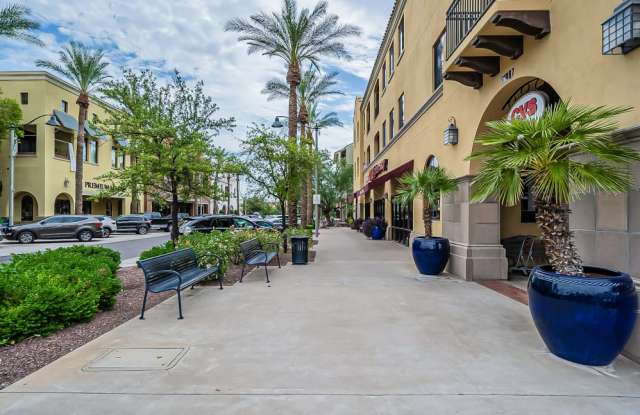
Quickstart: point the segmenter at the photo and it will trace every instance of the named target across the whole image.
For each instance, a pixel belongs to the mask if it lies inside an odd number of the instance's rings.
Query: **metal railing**
[[[446,18],[446,56],[447,60],[462,42],[491,5],[493,4],[495,0],[454,0],[448,10]]]
[[[389,226],[389,239],[395,241],[409,247],[410,238],[412,230],[410,229],[392,226]]]

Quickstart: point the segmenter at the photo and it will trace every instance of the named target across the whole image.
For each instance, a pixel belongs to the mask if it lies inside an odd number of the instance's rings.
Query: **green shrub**
[[[162,245],[155,246],[147,250],[141,252],[139,259],[142,260],[147,259],[158,256],[168,253],[173,252],[175,248],[172,241],[168,241]]]
[[[122,288],[121,283],[116,273],[120,262],[119,253],[100,247],[77,246],[29,254],[14,255],[10,263],[0,265],[0,345],[35,335],[48,335],[76,322],[90,320],[98,310],[104,310],[113,306],[117,294]]]
[[[313,229],[300,227],[290,227],[285,230],[286,238],[290,238],[294,236],[299,236],[312,237],[313,233]]]
[[[217,263],[217,259],[208,255],[214,255],[221,259],[220,265],[222,274],[226,273],[229,264],[236,252],[236,246],[232,232],[226,232],[214,231],[208,234],[198,232],[194,232],[188,235],[181,236],[178,242],[178,249],[190,248],[193,249],[201,265],[213,265]]]

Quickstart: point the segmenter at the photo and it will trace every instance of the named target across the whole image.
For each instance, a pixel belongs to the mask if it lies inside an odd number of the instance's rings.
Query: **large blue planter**
[[[416,266],[421,274],[428,275],[438,275],[444,271],[448,261],[450,253],[450,247],[449,240],[445,238],[434,237],[430,238],[422,237],[416,237],[413,242],[412,247],[413,258]]]
[[[638,301],[634,283],[628,274],[590,267],[585,267],[585,273],[598,276],[570,276],[553,272],[550,266],[533,268],[528,285],[529,308],[536,326],[543,340],[551,352],[564,359],[581,364],[598,366],[610,364],[623,349],[631,334],[637,317]]]
[[[371,236],[373,240],[380,240],[384,238],[384,233],[385,235],[384,229],[379,226],[373,226],[371,230]]]

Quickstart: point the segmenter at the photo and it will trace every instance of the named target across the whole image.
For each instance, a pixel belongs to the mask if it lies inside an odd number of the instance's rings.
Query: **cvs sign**
[[[530,119],[537,119],[541,117],[547,105],[548,101],[547,95],[543,92],[539,91],[532,91],[519,98],[509,111],[507,118],[510,121],[514,119],[519,119],[523,120]]]

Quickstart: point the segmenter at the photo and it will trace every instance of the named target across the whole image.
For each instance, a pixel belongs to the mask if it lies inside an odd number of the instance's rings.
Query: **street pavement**
[[[122,261],[131,260],[139,256],[140,252],[160,244],[164,243],[169,240],[169,234],[164,232],[153,232],[146,235],[139,235],[132,233],[117,233],[106,239],[96,238],[87,243],[82,243],[75,239],[71,240],[39,240],[31,244],[21,244],[15,241],[11,241],[5,240],[0,243],[0,262],[8,262],[13,254],[36,252],[45,250],[82,244],[87,245],[91,245],[104,246],[117,251],[121,253]]]
[[[175,296],[148,311],[145,320],[133,319],[0,392],[0,414],[38,414],[287,414],[479,414],[594,415],[637,414],[640,407],[640,365],[620,356],[610,367],[596,368],[572,364],[550,355],[537,333],[527,307],[478,284],[444,277],[418,278],[408,249],[392,242],[366,240],[361,234],[345,229],[322,230],[314,264],[270,269],[271,284],[265,284],[263,269],[254,270],[242,283],[218,291],[214,286],[197,287],[183,293],[184,320],[177,320]]]

